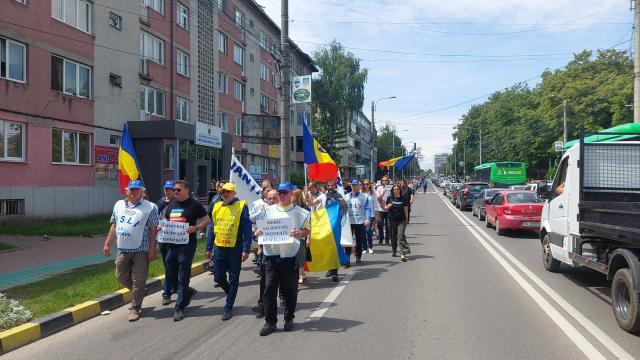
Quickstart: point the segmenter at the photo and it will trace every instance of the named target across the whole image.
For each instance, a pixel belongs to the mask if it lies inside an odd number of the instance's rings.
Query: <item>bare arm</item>
[[[110,249],[114,242],[116,238],[115,228],[116,230],[115,224],[111,224],[111,226],[105,242],[103,248],[103,254],[106,256],[111,256]]]

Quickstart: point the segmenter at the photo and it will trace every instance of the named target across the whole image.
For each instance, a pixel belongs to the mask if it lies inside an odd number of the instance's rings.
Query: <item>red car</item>
[[[495,226],[497,234],[503,235],[507,229],[536,230],[540,229],[541,216],[543,207],[543,202],[535,192],[519,190],[504,190],[498,192],[487,204],[485,208],[485,219],[487,228]]]

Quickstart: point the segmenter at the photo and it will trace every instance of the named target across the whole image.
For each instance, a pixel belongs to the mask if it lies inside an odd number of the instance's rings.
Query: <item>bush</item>
[[[8,329],[25,323],[32,319],[32,314],[21,305],[15,300],[7,298],[4,294],[0,293],[0,331]]]

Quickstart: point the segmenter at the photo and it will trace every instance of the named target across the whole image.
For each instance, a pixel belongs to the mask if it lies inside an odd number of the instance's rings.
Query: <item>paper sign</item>
[[[294,229],[292,218],[288,218],[267,219],[257,220],[256,224],[257,228],[261,230],[264,233],[258,237],[258,243],[262,245],[267,245],[288,244],[292,243],[296,240],[288,234]]]
[[[189,225],[188,223],[184,222],[175,222],[164,220],[160,220],[159,225],[161,229],[157,236],[157,241],[160,243],[187,244],[189,243],[189,235],[186,231]]]

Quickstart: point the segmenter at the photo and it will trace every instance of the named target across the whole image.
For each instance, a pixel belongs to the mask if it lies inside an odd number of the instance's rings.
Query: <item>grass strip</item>
[[[110,224],[108,215],[102,215],[83,218],[53,219],[49,220],[39,220],[32,223],[12,224],[4,224],[0,225],[0,234],[7,235],[40,236],[45,234],[53,236],[82,236],[106,234],[109,230]]]
[[[13,245],[1,242],[0,243],[0,251],[9,250],[15,249],[17,247]]]
[[[80,303],[102,296],[123,288],[115,277],[115,265],[112,260],[105,263],[83,267],[29,284],[9,289],[5,293],[10,298],[19,300],[23,306],[33,313],[33,317],[40,317],[57,312]],[[149,278],[164,274],[164,267],[158,251],[158,258],[149,264]],[[204,260],[204,244],[200,244],[194,258],[194,263]]]

